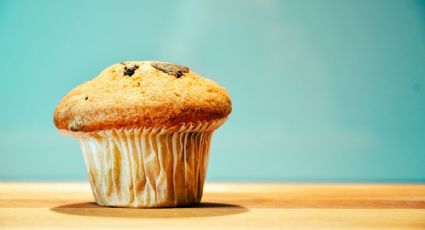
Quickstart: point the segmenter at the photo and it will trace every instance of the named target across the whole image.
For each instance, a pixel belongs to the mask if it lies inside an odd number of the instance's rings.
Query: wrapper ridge
[[[225,119],[208,122],[200,122],[184,124],[168,128],[156,127],[146,127],[126,129],[112,129],[93,132],[74,132],[64,131],[67,135],[79,138],[94,198],[99,205],[106,206],[129,207],[141,208],[146,207],[175,207],[195,204],[201,201],[208,162],[211,138],[214,130],[224,123]]]

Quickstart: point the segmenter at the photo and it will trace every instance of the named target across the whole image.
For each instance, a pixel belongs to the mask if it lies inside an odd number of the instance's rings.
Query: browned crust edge
[[[63,129],[73,131],[77,131],[90,132],[100,130],[127,128],[150,127],[170,127],[185,123],[208,121],[225,118],[231,113],[231,107],[227,107],[220,110],[208,108],[188,108],[175,112],[171,112],[164,107],[154,108],[136,107],[134,108],[113,108],[109,109],[75,112],[61,112],[58,107],[55,111],[53,119],[55,126],[59,129]],[[148,111],[152,111],[155,110],[155,116],[150,115]],[[157,116],[162,114],[167,114],[167,116]]]

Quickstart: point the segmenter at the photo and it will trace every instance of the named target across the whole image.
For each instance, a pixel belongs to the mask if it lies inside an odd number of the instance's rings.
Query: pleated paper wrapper
[[[103,206],[130,207],[140,208],[147,207],[173,207],[197,204],[201,201],[208,162],[211,138],[214,130],[224,123],[225,119],[185,124],[169,128],[153,127],[147,127],[127,129],[114,129],[91,132],[79,132],[61,131],[66,135],[79,138],[92,190],[96,203]]]

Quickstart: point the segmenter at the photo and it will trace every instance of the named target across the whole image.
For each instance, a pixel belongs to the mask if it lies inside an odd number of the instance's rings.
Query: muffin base
[[[225,121],[223,119],[210,122],[201,122],[185,124],[169,128],[151,127],[124,129],[113,129],[94,132],[65,132],[69,135],[80,138],[82,151],[87,169],[92,190],[96,203],[103,206],[128,207],[140,208],[147,207],[172,207],[192,205],[201,202],[208,161],[211,137],[214,130]]]

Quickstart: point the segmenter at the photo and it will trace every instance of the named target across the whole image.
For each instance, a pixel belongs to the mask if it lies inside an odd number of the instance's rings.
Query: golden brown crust
[[[127,62],[113,65],[104,70],[98,77],[80,85],[74,89],[61,100],[54,113],[54,122],[57,128],[75,131],[83,131],[87,132],[115,128],[154,127],[168,127],[184,123],[200,121],[209,121],[226,117],[231,113],[231,102],[226,90],[212,81],[199,76],[186,67],[160,62],[147,61],[145,62]]]

